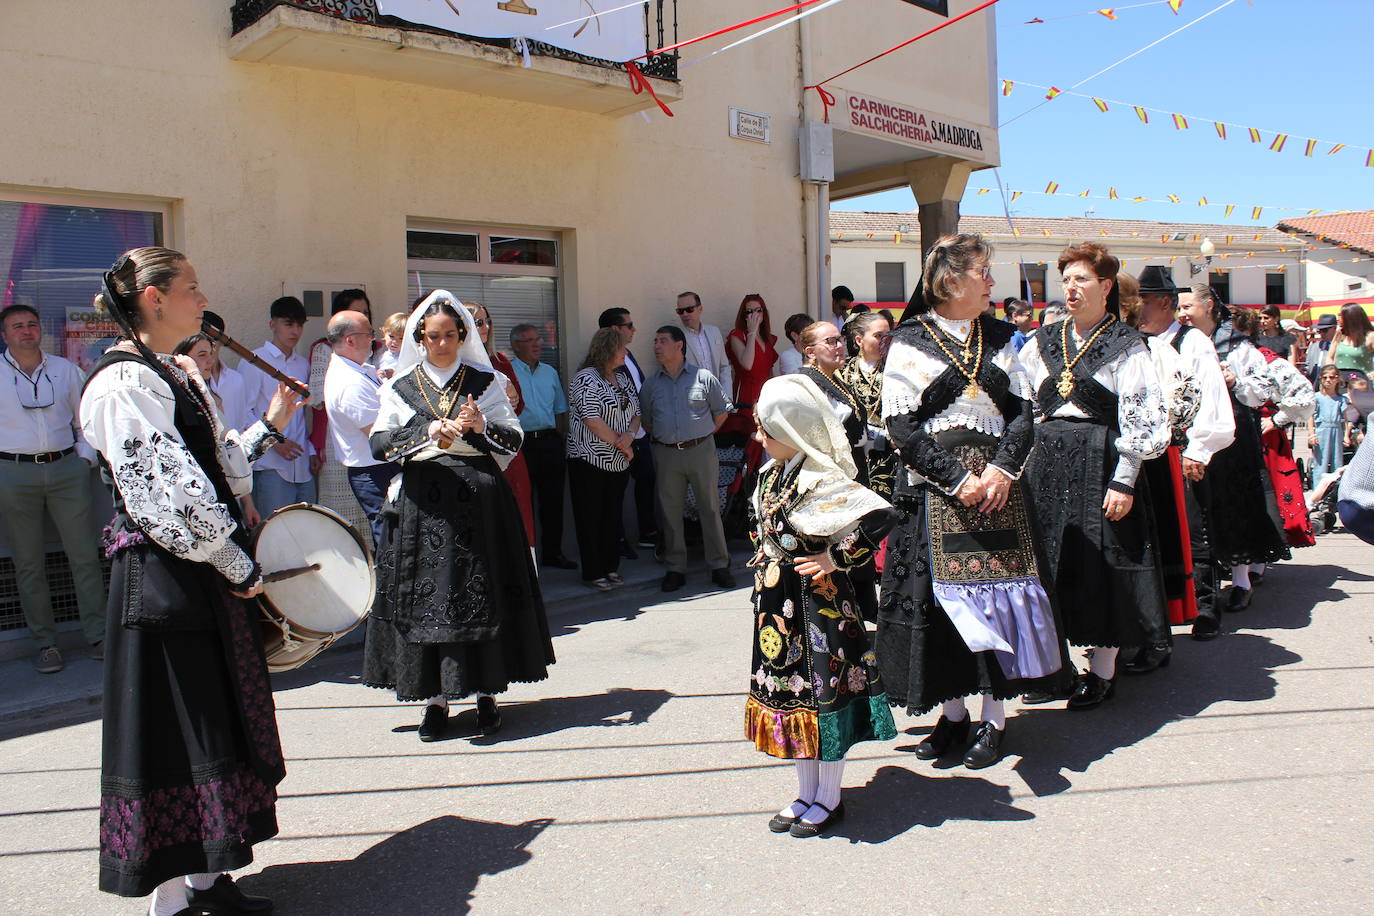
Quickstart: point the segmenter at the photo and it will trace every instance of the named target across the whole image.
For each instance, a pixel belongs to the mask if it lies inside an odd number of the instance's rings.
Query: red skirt
[[[1274,428],[1262,433],[1263,459],[1273,484],[1280,516],[1282,520],[1287,544],[1292,547],[1309,547],[1315,543],[1304,495],[1300,473],[1293,458],[1291,445],[1284,431]]]
[[[532,505],[532,487],[523,453],[517,453],[504,472],[504,476],[514,495],[523,521],[528,543],[532,549],[535,545],[535,528]]]

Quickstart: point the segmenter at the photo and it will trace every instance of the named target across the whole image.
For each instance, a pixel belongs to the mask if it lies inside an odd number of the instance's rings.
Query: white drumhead
[[[368,550],[352,527],[335,513],[318,506],[298,505],[277,510],[263,525],[256,538],[255,557],[265,575],[275,572],[318,564],[320,569],[264,585],[264,595],[289,623],[325,634],[343,633],[357,625],[370,611],[375,592],[375,577]]]

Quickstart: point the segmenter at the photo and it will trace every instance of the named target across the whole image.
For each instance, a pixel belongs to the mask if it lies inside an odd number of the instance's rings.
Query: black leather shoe
[[[484,736],[494,734],[500,730],[502,720],[494,697],[486,696],[480,696],[477,700],[477,723],[480,734]]]
[[[840,802],[833,811],[825,806],[818,803],[813,803],[812,807],[818,807],[827,812],[827,816],[825,820],[819,823],[813,824],[800,819],[791,825],[788,831],[792,837],[801,838],[810,838],[818,836],[842,819],[844,814],[843,802]]]
[[[1232,586],[1228,594],[1227,599],[1226,610],[1230,612],[1238,612],[1246,610],[1250,605],[1252,599],[1253,589],[1248,589]]]
[[[780,834],[784,833],[788,833],[792,825],[798,821],[800,817],[791,817],[785,816],[779,813],[774,815],[770,820],[768,824],[768,828],[771,832]],[[801,805],[808,809],[811,804],[799,798],[792,804]]]
[[[1067,708],[1071,710],[1083,710],[1096,707],[1112,696],[1114,689],[1114,680],[1107,680],[1100,677],[1091,672],[1087,672],[1081,677],[1078,687],[1067,703]]]
[[[1205,641],[1217,638],[1220,634],[1220,625],[1219,620],[1208,617],[1198,617],[1193,624],[1191,635],[1194,640]]]
[[[422,722],[418,730],[418,736],[422,742],[432,742],[442,737],[446,727],[448,716],[447,709],[433,704],[428,704],[423,715]]]
[[[1066,700],[1071,697],[1077,688],[1078,676],[1075,672],[1072,682],[1061,692],[1052,692],[1043,690],[1031,691],[1023,695],[1022,703],[1026,705],[1039,705],[1057,701]]]
[[[928,736],[916,746],[914,753],[918,759],[929,760],[938,758],[956,743],[961,745],[968,740],[971,720],[968,716],[956,722],[941,715],[934,728]]]
[[[722,589],[732,589],[736,587],[735,579],[728,568],[721,568],[712,571],[710,577],[713,584]]]
[[[1167,643],[1160,643],[1155,645],[1142,647],[1136,654],[1124,667],[1125,672],[1131,674],[1144,674],[1152,672],[1158,668],[1167,667],[1171,659],[1172,646]]]
[[[979,725],[976,739],[964,755],[963,760],[964,766],[969,769],[981,769],[997,763],[1001,758],[1000,744],[1004,733],[989,722],[984,722]]]
[[[545,557],[541,564],[546,567],[568,570],[573,570],[578,568],[578,564],[562,555],[558,555],[551,557]]]
[[[685,577],[682,573],[670,571],[664,575],[661,585],[662,592],[670,592],[675,591],[684,586],[686,581]]]
[[[202,891],[188,888],[189,909],[182,912],[198,913],[204,911],[218,914],[270,914],[273,910],[273,902],[269,898],[246,895],[237,886],[229,875],[221,873],[211,888]]]

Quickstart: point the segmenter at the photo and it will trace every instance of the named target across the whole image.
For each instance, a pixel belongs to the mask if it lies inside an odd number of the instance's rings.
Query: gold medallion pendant
[[[771,588],[777,585],[780,580],[780,570],[781,566],[778,561],[770,561],[764,572],[763,580],[765,587]]]
[[[965,397],[972,399],[977,397],[980,391],[978,384],[974,381],[971,380],[964,392]]]
[[[1058,394],[1063,398],[1068,398],[1075,386],[1073,375],[1067,368],[1061,372],[1057,385]]]

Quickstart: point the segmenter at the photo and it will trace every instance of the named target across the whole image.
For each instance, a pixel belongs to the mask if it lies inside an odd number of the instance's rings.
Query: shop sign
[[[866,134],[910,146],[931,150],[960,158],[991,161],[984,144],[986,128],[960,122],[933,111],[845,90],[836,90],[836,105],[831,114],[831,123],[838,129]]]
[[[765,143],[771,143],[770,115],[752,112],[736,108],[730,108],[729,136],[736,138]]]

